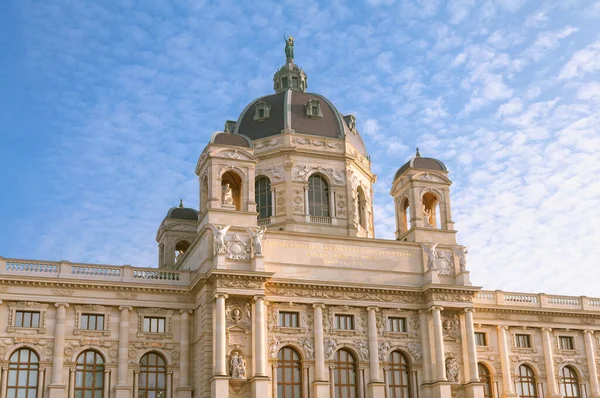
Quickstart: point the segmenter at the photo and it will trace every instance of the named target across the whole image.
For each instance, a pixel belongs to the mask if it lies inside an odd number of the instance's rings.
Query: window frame
[[[147,397],[149,391],[154,391],[155,393],[164,392],[165,396],[167,391],[167,383],[168,363],[166,358],[160,353],[156,351],[149,351],[142,355],[138,363],[139,367],[138,380],[138,397],[143,398]],[[142,360],[147,357],[150,358],[151,354],[156,356],[156,364],[142,364]],[[150,390],[148,380],[152,374],[154,376],[156,388],[151,389]],[[160,375],[163,375],[162,380],[163,388],[160,388],[159,381],[161,380]],[[142,382],[144,379],[145,375],[145,386],[142,387]],[[159,364],[162,359],[163,365]],[[145,394],[140,397],[140,393]]]
[[[527,350],[533,349],[533,336],[529,333],[515,333],[514,336],[514,346],[516,349],[520,349]],[[522,337],[527,336],[528,346],[521,346],[520,343],[520,337],[524,336]]]
[[[559,335],[557,336],[558,342],[558,346],[560,350],[565,351],[575,351],[576,347],[575,344],[575,340],[574,336],[568,335]],[[563,341],[568,341],[570,346],[571,347],[566,347],[563,345]]]
[[[487,332],[480,331],[476,331],[474,332],[475,336],[475,339],[476,347],[489,347],[489,343],[488,334]],[[483,343],[485,344],[479,344],[480,340],[479,342],[478,336],[482,336],[483,338]]]
[[[577,370],[573,366],[569,365],[565,365],[560,368],[559,373],[559,393],[565,398],[578,398],[582,397],[581,392],[580,379]],[[570,386],[571,388],[567,396],[567,386]],[[566,375],[564,371],[568,371],[571,375]]]
[[[278,310],[277,315],[277,326],[281,328],[300,328],[300,313],[297,311]],[[288,314],[291,321],[292,325],[287,325],[285,321],[286,317]],[[293,323],[293,321],[295,318],[296,324],[294,327]],[[282,322],[282,318],[283,320],[285,322]]]
[[[23,331],[35,331],[40,334],[45,333],[46,331],[46,316],[49,305],[35,302],[9,302],[9,317],[8,321],[7,332],[12,333]],[[38,327],[28,327],[16,326],[16,311],[39,312],[39,323]]]
[[[336,351],[333,356],[333,360],[334,368],[333,372],[334,380],[334,398],[348,397],[353,398],[358,398],[358,378],[359,376],[357,358],[352,351],[342,348]],[[342,352],[344,352],[347,358],[352,360],[348,360],[342,361]],[[346,371],[346,377],[342,377],[342,371]],[[354,383],[351,383],[351,376],[353,372]],[[346,379],[348,383],[341,383],[340,380]],[[343,394],[344,389],[348,394]]]
[[[409,356],[399,350],[394,350],[388,354],[388,360],[387,364],[388,368],[387,375],[387,398],[412,398],[412,391],[411,368]],[[399,373],[400,384],[396,384],[396,377]],[[406,379],[406,384],[403,383],[403,378],[402,373]],[[395,358],[400,358],[400,361],[396,361]],[[399,387],[400,393],[396,394]]]
[[[308,199],[309,215],[315,217],[320,217],[331,218],[331,211],[330,196],[331,188],[327,179],[321,173],[314,173],[308,177]],[[314,181],[319,181],[318,184]]]
[[[172,324],[173,310],[169,310],[158,308],[137,308],[138,316],[138,329],[137,336],[152,339],[168,339],[172,338]],[[164,318],[164,332],[147,332],[144,328],[146,318]]]
[[[76,335],[82,335],[93,336],[98,335],[107,336],[111,336],[110,324],[110,320],[113,309],[112,307],[97,305],[80,305],[75,307],[75,322],[73,334]],[[89,315],[100,315],[104,317],[103,326],[102,330],[87,329],[82,327],[82,317],[84,314]]]
[[[494,393],[492,373],[490,372],[489,367],[482,363],[478,362],[479,379],[483,386],[484,394],[484,398],[493,398],[495,397]]]
[[[104,377],[105,375],[106,363],[105,359],[101,353],[93,349],[87,349],[79,353],[75,362],[75,374],[74,395],[75,398],[84,397],[87,391],[91,391],[93,397],[99,390],[102,397],[104,393],[105,383]],[[87,380],[86,373],[92,373],[92,385],[91,387],[84,385]],[[94,363],[87,363],[88,353],[93,353]],[[97,388],[96,381],[99,373],[100,374],[101,380],[101,386]],[[84,358],[84,362],[80,363],[79,358],[83,356]],[[80,373],[81,377],[82,385],[79,387]],[[102,362],[98,363],[96,358],[100,358]],[[77,392],[81,392],[80,396]]]
[[[302,358],[299,352],[295,348],[288,346],[283,346],[277,353],[277,381],[276,392],[277,398],[302,398],[303,371]],[[291,353],[291,359],[286,359],[286,353]],[[291,394],[288,394],[288,389],[285,387],[291,385]],[[280,394],[280,385],[283,386],[281,390],[282,394]],[[289,382],[287,376],[291,376]],[[286,372],[287,368],[291,371]],[[297,381],[295,376],[298,376]]]
[[[19,396],[19,390],[25,390],[25,396],[28,396],[31,389],[35,391],[34,397],[38,395],[38,385],[40,370],[40,358],[37,352],[31,348],[26,346],[15,349],[10,355],[7,365],[7,370],[6,385],[2,387],[5,392],[7,397],[10,396],[9,390],[15,390],[14,396]],[[27,362],[21,362],[20,360],[22,351],[27,351]],[[20,376],[20,372],[26,372],[25,385],[19,385],[22,380]],[[17,353],[17,361],[12,361],[13,357]],[[11,377],[12,372],[16,372],[15,377]],[[11,380],[15,381],[15,385],[11,385]],[[32,356],[35,356],[36,361],[32,361]],[[33,385],[30,385],[30,380],[33,380]],[[35,375],[31,373],[35,371]]]
[[[517,376],[515,379],[515,386],[520,398],[538,398],[539,396],[537,388],[537,377],[534,370],[530,365],[526,364],[520,364],[517,369]],[[519,392],[519,386],[523,392],[523,386],[528,385],[527,390],[532,390],[533,394],[524,395]],[[525,376],[521,370],[526,369]]]
[[[258,220],[264,220],[269,218],[273,216],[272,189],[273,191],[271,180],[267,177],[263,175],[259,175],[255,180],[255,194],[256,210],[258,214],[257,217]],[[266,209],[266,217],[261,217],[261,209]],[[259,186],[261,181],[266,181],[265,188]],[[264,195],[265,203],[262,203],[263,201],[260,195]]]
[[[408,333],[408,321],[407,317],[401,316],[397,316],[393,315],[391,316],[386,316],[386,331],[390,333],[400,333],[404,334]],[[390,326],[393,325],[394,321],[399,321],[399,325],[401,330],[395,330]]]
[[[356,324],[356,319],[355,314],[341,313],[334,313],[333,325],[333,329],[337,331],[357,331]],[[343,325],[348,327],[342,328],[342,320],[344,320]]]
[[[29,329],[35,329],[39,328],[41,315],[41,311],[37,311],[23,310],[20,309],[15,311],[15,317],[14,326],[18,328]],[[28,322],[25,322],[27,318]]]

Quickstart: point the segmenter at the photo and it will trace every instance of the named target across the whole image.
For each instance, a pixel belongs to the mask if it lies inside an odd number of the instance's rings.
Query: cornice
[[[160,286],[154,285],[146,287],[132,286],[126,286],[111,284],[98,284],[93,281],[85,282],[61,282],[49,280],[41,280],[1,279],[0,286],[15,286],[20,285],[36,287],[53,288],[74,289],[97,290],[101,291],[124,292],[133,292],[140,293],[147,292],[152,293],[171,294],[175,295],[188,294],[191,290],[187,287],[178,287]],[[122,284],[122,282],[116,282]]]
[[[485,312],[500,313],[537,315],[560,316],[582,318],[591,318],[600,319],[600,313],[590,312],[586,312],[579,309],[579,312],[567,311],[556,311],[544,309],[530,308],[518,308],[496,307],[480,307],[476,305],[474,307],[478,313]]]

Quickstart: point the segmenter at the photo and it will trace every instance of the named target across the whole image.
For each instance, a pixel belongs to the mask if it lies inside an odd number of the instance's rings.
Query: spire
[[[416,155],[414,156],[419,157],[421,157],[421,155],[419,151],[419,149],[420,148],[416,147]]]
[[[184,207],[182,199],[180,199],[180,201],[179,208],[183,208]]]

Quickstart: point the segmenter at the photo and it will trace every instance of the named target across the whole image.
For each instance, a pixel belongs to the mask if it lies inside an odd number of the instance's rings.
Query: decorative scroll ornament
[[[227,233],[231,226],[225,225],[227,226],[215,226],[209,223],[208,225],[211,229],[213,233],[214,241],[214,254],[218,254],[225,253],[226,250],[225,237]]]
[[[225,242],[225,250],[226,258],[228,259],[240,261],[247,260],[250,258],[250,253],[251,249],[249,244],[241,239],[238,234],[234,234],[233,239],[227,240]]]
[[[436,266],[439,275],[454,275],[454,262],[451,256],[439,251],[437,253]]]

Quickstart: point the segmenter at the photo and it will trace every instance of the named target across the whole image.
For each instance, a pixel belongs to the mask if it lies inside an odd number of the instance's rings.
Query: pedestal
[[[440,283],[440,281],[437,269],[428,269],[424,274],[424,280],[426,284],[431,283],[436,283],[436,284]]]
[[[214,376],[211,380],[211,398],[229,398],[229,376]]]
[[[385,383],[381,382],[372,382],[368,384],[368,398],[385,398]]]
[[[481,383],[473,382],[474,383],[469,383],[464,386],[465,396],[467,398],[484,398],[484,391],[483,386]]]
[[[131,394],[131,390],[130,386],[122,385],[123,386],[116,385],[115,388],[116,395],[114,396],[117,398],[129,398]]]
[[[251,380],[251,384],[252,396],[254,398],[269,398],[269,377],[265,376],[256,376]]]
[[[451,383],[444,381],[439,381],[441,382],[436,382],[431,384],[431,397],[434,398],[448,398],[452,396],[451,389]]]
[[[213,258],[213,268],[220,269],[226,269],[226,257],[225,253],[217,253]]]
[[[455,282],[457,285],[470,286],[472,285],[470,281],[470,272],[468,271],[461,271],[456,275]]]
[[[253,259],[252,258],[251,267],[252,271],[264,271],[264,255],[260,254],[261,255],[255,255]]]
[[[66,393],[66,385],[62,385],[56,384],[52,385],[52,384],[48,386],[49,394],[49,398],[66,398],[67,394]]]
[[[325,381],[314,381],[312,385],[313,385],[313,393],[312,398],[330,398],[330,387],[329,382]]]
[[[193,389],[192,387],[179,387],[177,388],[176,389],[176,397],[179,398],[191,398]]]

